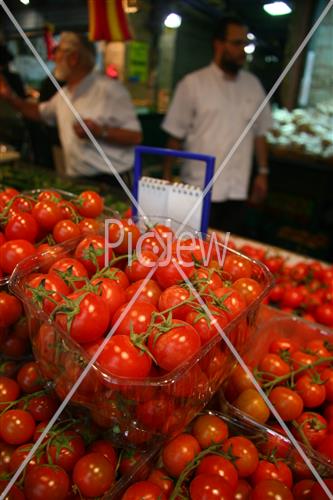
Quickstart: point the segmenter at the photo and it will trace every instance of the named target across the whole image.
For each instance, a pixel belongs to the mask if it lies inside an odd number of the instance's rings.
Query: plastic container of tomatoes
[[[114,376],[97,362],[92,367],[85,379],[72,397],[72,402],[89,408],[96,422],[108,429],[109,436],[116,444],[149,447],[155,442],[178,433],[208,402],[230,372],[235,359],[221,338],[217,333],[191,357],[170,371],[141,378]],[[44,376],[53,381],[58,395],[63,398],[71,388],[89,361],[88,353],[65,332],[27,296],[25,285],[28,277],[48,267],[62,257],[72,255],[83,238],[79,238],[54,247],[50,252],[29,258],[17,266],[11,280],[11,290],[23,301],[30,323],[30,328],[34,354],[39,362]],[[225,326],[224,331],[238,352],[242,353],[256,325],[256,314],[260,304],[272,285],[272,276],[264,265],[218,243],[218,248],[228,255],[236,255],[249,265],[253,276],[260,285],[260,293],[238,314]],[[136,219],[136,224],[143,233],[158,223],[176,230],[181,227],[181,223],[168,219],[150,217]],[[191,234],[208,246],[210,239],[186,227],[186,239]]]
[[[261,320],[256,331],[249,340],[244,356],[248,366],[256,373],[263,388],[298,441],[305,443],[333,463],[333,372],[332,368],[333,358],[333,330],[319,324],[313,323],[266,306],[262,306],[258,315]],[[276,425],[276,422],[260,398],[255,409],[255,392],[240,367],[236,367],[229,380],[226,380],[220,392],[220,404],[223,411],[234,413],[251,421],[264,419],[266,426]],[[289,409],[288,405],[283,406],[283,400],[294,401],[294,392],[297,396],[297,402]],[[290,417],[290,412],[298,412],[298,416]],[[290,366],[291,372],[281,371]],[[253,418],[245,414],[246,408]],[[299,400],[302,408],[298,411]],[[264,380],[259,378],[264,372]],[[275,382],[272,373],[277,377]]]
[[[216,432],[216,440],[211,443],[212,448],[217,452],[216,457],[222,452],[224,442],[228,439],[234,437],[247,438],[256,447],[257,453],[251,446],[246,463],[248,474],[243,470],[237,477],[250,486],[254,477],[250,469],[255,469],[259,459],[266,460],[271,464],[280,464],[279,468],[285,479],[287,476],[293,486],[304,479],[313,479],[311,472],[304,463],[302,459],[294,448],[289,439],[273,430],[250,420],[233,409],[228,416],[217,411],[207,411],[200,413],[200,416],[211,416],[219,418],[222,422],[223,429],[214,421],[214,432]],[[154,483],[160,485],[163,478],[167,482],[176,484],[177,476],[172,477],[167,466],[163,461],[163,446],[157,446],[148,453],[144,455],[128,475],[122,477],[103,498],[112,498],[116,500],[121,500],[125,492],[130,486],[139,481],[154,481],[153,477],[157,478],[160,476],[160,483]],[[333,478],[333,466],[324,461],[321,456],[317,454],[312,450],[304,447],[307,456],[322,478]],[[195,457],[196,463],[183,485],[182,493],[187,499],[189,482],[195,477],[195,468],[199,466],[203,458],[209,456],[211,461],[215,451],[209,453],[206,445],[201,447],[199,454]],[[191,438],[192,430],[195,423],[195,419],[185,428],[186,438]],[[202,433],[202,439],[209,435],[209,430],[201,425],[196,432]],[[227,472],[225,477],[227,481],[231,480],[230,470],[226,468]],[[168,456],[169,466],[173,467],[172,460]],[[235,456],[229,460],[235,466]],[[214,473],[206,470],[206,475]],[[144,492],[144,484],[142,484],[142,496]],[[222,436],[227,428],[227,433],[223,438]],[[232,451],[228,447],[228,451],[232,456]],[[217,466],[211,462],[212,468]],[[268,465],[262,465],[261,470]],[[156,476],[156,470],[161,471]],[[232,445],[237,445],[235,440]],[[180,457],[174,459],[180,461]],[[200,434],[196,436],[200,439]],[[217,443],[221,443],[220,448]]]

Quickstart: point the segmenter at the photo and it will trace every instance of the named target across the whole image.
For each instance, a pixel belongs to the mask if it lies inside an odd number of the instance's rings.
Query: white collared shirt
[[[111,127],[140,131],[141,127],[136,115],[129,93],[122,83],[92,71],[79,83],[72,93],[66,86],[62,88],[69,99],[83,119],[91,119],[101,125],[107,125]],[[65,158],[66,174],[72,177],[83,176],[91,176],[101,173],[112,173],[105,162],[89,139],[80,139],[74,131],[73,126],[75,118],[67,104],[58,91],[50,100],[39,105],[39,110],[43,121],[49,124],[57,124]],[[119,173],[124,172],[132,168],[134,159],[134,147],[128,146],[121,146],[103,141],[101,146],[114,167]]]
[[[166,117],[163,122],[162,127],[167,133],[179,139],[184,140],[184,149],[191,152],[216,156],[215,173],[265,97],[265,93],[259,81],[254,75],[242,70],[234,80],[226,79],[224,73],[214,62],[210,65],[185,76],[177,87]],[[247,198],[251,169],[254,141],[255,137],[264,135],[272,125],[270,108],[268,104],[257,119],[254,125],[249,131],[214,183],[212,197],[212,201],[223,201],[229,199],[242,200]],[[204,180],[204,166],[200,162],[187,160],[182,168],[182,180],[186,183],[202,187]]]

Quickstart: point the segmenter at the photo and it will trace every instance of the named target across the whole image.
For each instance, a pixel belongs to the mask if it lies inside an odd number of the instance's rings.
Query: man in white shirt
[[[214,57],[210,65],[185,76],[178,85],[162,127],[169,135],[168,147],[172,149],[184,149],[193,152],[216,156],[215,172],[222,163],[265,97],[264,91],[258,79],[253,75],[241,69],[245,61],[246,55],[244,49],[248,43],[247,28],[238,18],[230,17],[222,20],[213,39]],[[263,201],[266,196],[268,187],[268,164],[265,134],[271,126],[270,106],[266,106],[223,169],[213,186],[210,226],[235,232],[242,232],[244,224],[245,199],[247,199],[251,173],[253,148],[255,148],[258,166],[258,174],[254,179],[251,199],[255,204]],[[204,175],[204,166],[196,161],[187,161],[182,168],[181,176],[184,182],[203,187]],[[165,177],[170,179],[172,161],[169,156],[165,161]]]
[[[134,146],[140,143],[142,137],[141,128],[128,92],[120,82],[93,71],[95,64],[95,46],[82,35],[71,32],[63,32],[55,52],[55,77],[59,80],[64,80],[66,85],[63,89],[66,95],[81,116],[96,139],[100,140],[105,154],[119,173],[127,172],[132,168],[134,159]],[[0,84],[0,96],[5,98],[19,111],[25,116],[31,119],[42,120],[48,124],[57,124],[65,159],[66,173],[69,177],[87,176],[92,177],[101,174],[112,174],[108,166],[87,137],[81,126],[77,123],[73,114],[60,93],[58,92],[48,101],[40,104],[29,102],[21,99],[10,90],[3,80]]]

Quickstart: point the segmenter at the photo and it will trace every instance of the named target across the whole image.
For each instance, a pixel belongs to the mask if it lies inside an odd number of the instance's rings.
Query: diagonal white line
[[[49,431],[61,414],[82,382],[101,353],[109,340],[113,335],[120,323],[126,316],[130,308],[135,302],[140,293],[156,270],[159,260],[163,257],[163,253],[156,262],[156,264],[150,271],[123,311],[118,319],[90,360],[66,396],[63,400],[54,414],[45,427],[37,440],[10,480],[0,496],[0,500],[4,500],[7,494],[15,483],[24,469],[36,452]]]
[[[176,233],[176,237],[182,229],[188,222],[194,213],[201,204],[203,199],[222,172],[224,168],[228,163],[241,143],[252,127],[254,123],[265,107],[268,103],[270,99],[280,85],[284,78],[291,68],[325,17],[333,5],[333,0],[330,0],[326,7],[325,7],[315,23],[306,36],[275,83],[246,126],[215,173],[213,177],[204,190],[185,218],[182,224],[178,229]]]
[[[285,423],[276,409],[260,386],[258,382],[232,343],[218,323],[216,323],[216,327],[221,337],[239,364],[246,373],[258,392],[261,396],[280,425],[283,429],[293,445],[311,472],[327,495],[330,500],[333,500],[333,495],[309,459],[306,454]],[[193,294],[203,308],[210,320],[213,322],[214,318],[211,312],[181,267],[175,262],[175,266],[191,290]]]
[[[20,35],[35,57],[53,84],[64,100],[78,122],[83,129],[113,175],[114,175],[131,202],[136,208],[139,214],[143,216],[145,215],[137,200],[134,197],[120,175],[112,164],[112,163],[106,155],[103,149],[93,135],[70,100],[49,69],[37,51],[6,4],[4,0],[0,0],[0,4]]]

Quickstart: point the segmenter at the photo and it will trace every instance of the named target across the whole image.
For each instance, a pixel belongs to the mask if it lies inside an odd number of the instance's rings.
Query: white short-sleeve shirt
[[[224,73],[214,62],[208,66],[189,74],[178,84],[167,114],[163,122],[162,127],[167,133],[179,139],[184,140],[184,149],[188,151],[215,156],[215,173],[266,96],[259,81],[254,75],[242,70],[234,80],[226,79]],[[223,201],[228,199],[241,200],[246,199],[250,178],[254,141],[255,137],[264,135],[272,125],[270,107],[267,105],[224,168],[214,184],[212,195],[212,201]],[[197,161],[187,160],[182,167],[182,180],[186,183],[202,187],[204,180],[204,165]]]
[[[66,86],[62,88],[69,99],[83,119],[91,119],[102,125],[107,125],[111,127],[140,131],[141,127],[136,115],[129,93],[121,83],[93,71],[85,77],[71,93]],[[67,104],[59,92],[48,101],[39,105],[39,109],[42,120],[49,124],[57,124],[61,142],[64,152],[67,175],[73,177],[82,176],[91,176],[101,173],[112,173],[105,162],[89,139],[80,139],[74,131],[73,126],[75,118]],[[103,141],[101,145],[106,155],[114,167],[119,173],[124,172],[132,168],[134,159],[134,148],[130,146],[120,146]]]

